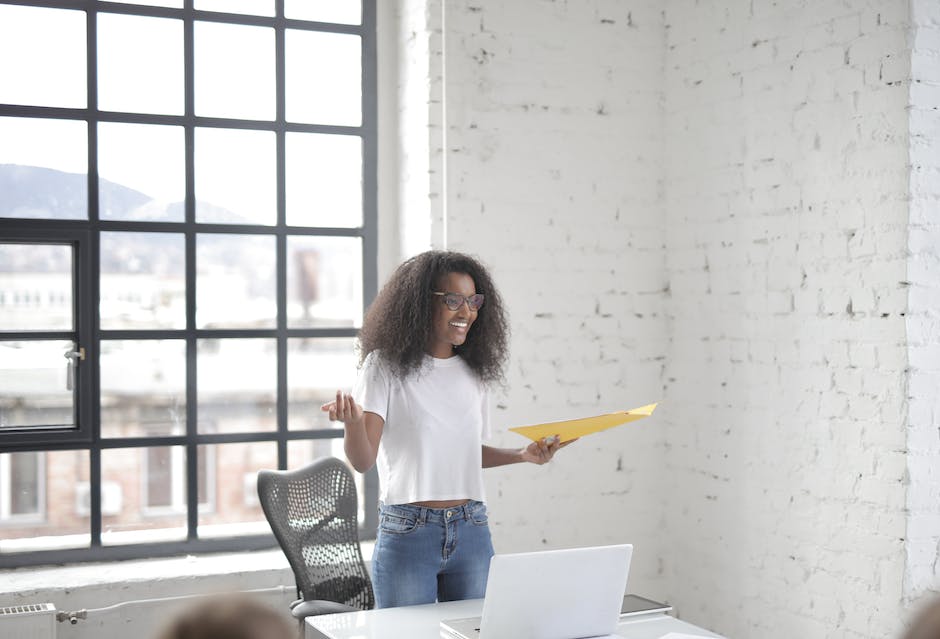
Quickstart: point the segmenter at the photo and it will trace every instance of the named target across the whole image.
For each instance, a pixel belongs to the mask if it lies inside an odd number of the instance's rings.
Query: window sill
[[[106,606],[121,600],[134,600],[146,597],[161,597],[220,590],[250,590],[286,586],[293,590],[294,580],[288,562],[282,551],[277,549],[236,553],[219,553],[168,558],[119,561],[59,566],[45,566],[0,570],[0,605],[55,601],[60,610],[67,606],[73,609]],[[70,599],[84,591],[99,593],[103,590],[128,594],[118,599],[111,597],[91,603],[65,603],[62,598]],[[371,568],[371,558],[374,541],[362,542],[362,550],[367,566]]]

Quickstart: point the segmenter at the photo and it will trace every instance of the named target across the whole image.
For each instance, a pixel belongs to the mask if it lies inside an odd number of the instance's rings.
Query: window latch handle
[[[66,388],[70,391],[74,389],[75,373],[75,368],[77,365],[78,361],[83,361],[85,358],[85,351],[84,347],[79,347],[77,351],[67,351],[63,356],[68,359],[67,371]]]

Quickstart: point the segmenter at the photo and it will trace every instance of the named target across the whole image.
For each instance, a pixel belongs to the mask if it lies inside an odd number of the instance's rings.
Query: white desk
[[[305,639],[441,639],[439,622],[444,619],[480,616],[483,599],[469,600],[425,605],[326,615],[306,618]],[[717,635],[662,613],[653,613],[629,618],[618,626],[617,634],[626,639],[658,639],[671,631],[704,637],[717,637]]]

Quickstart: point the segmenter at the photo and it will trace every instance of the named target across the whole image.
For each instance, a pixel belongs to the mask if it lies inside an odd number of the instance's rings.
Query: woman
[[[484,498],[482,468],[522,462],[545,464],[561,446],[557,437],[532,443],[523,449],[501,449],[482,444],[490,435],[488,386],[502,378],[508,335],[507,322],[501,299],[487,270],[474,258],[457,252],[429,251],[407,260],[395,272],[367,312],[359,338],[361,371],[354,395],[338,393],[335,400],[322,407],[334,421],[344,422],[344,450],[355,469],[363,473],[377,463],[380,480],[380,518],[371,567],[378,608],[483,597],[490,559],[493,553]]]

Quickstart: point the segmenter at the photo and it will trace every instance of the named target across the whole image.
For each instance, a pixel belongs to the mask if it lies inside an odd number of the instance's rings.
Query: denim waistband
[[[462,505],[446,508],[432,508],[410,504],[400,504],[388,505],[380,504],[379,510],[406,512],[415,517],[419,523],[445,523],[449,521],[464,519],[470,519],[472,512],[482,506],[482,502],[471,500]]]

